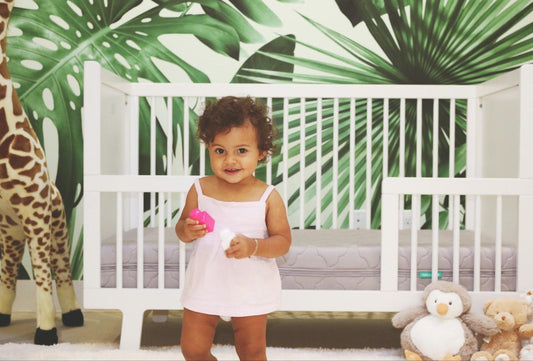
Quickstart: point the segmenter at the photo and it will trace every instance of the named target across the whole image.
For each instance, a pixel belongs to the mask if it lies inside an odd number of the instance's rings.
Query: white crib
[[[394,312],[418,303],[423,285],[441,276],[444,264],[449,262],[449,274],[441,277],[468,284],[477,311],[486,299],[505,293],[515,295],[533,287],[533,265],[528,258],[533,252],[533,221],[533,146],[533,105],[533,65],[528,65],[479,85],[341,85],[259,84],[172,84],[134,83],[121,79],[95,62],[84,63],[84,307],[91,309],[120,309],[123,313],[121,349],[139,348],[144,310],[178,310],[187,257],[186,245],[179,241],[172,230],[192,180],[209,170],[204,146],[195,141],[192,125],[206,98],[228,95],[247,95],[264,99],[281,126],[282,144],[277,166],[270,162],[257,175],[276,186],[286,201],[295,235],[291,253],[278,261],[284,282],[282,309],[313,311],[375,311]],[[466,112],[465,149],[456,146],[456,115]],[[449,130],[443,137],[425,137],[439,132],[443,121]],[[455,164],[458,151],[466,151],[466,164]],[[372,137],[381,137],[383,148],[372,149]],[[414,155],[406,153],[406,141],[416,142]],[[431,120],[424,119],[422,107],[433,107]],[[430,153],[431,168],[424,168],[421,159]],[[388,143],[393,131],[399,133],[399,144]],[[450,220],[439,224],[443,207]],[[313,146],[307,150],[305,139],[317,139]],[[149,134],[147,144],[139,142],[139,135]],[[350,261],[348,252],[355,252],[359,261]],[[392,113],[398,114],[397,122],[388,124]],[[376,108],[383,122],[376,123]],[[384,161],[374,162],[378,153]],[[444,104],[446,117],[439,112]],[[356,182],[365,183],[361,191]],[[423,221],[427,230],[419,230]],[[314,162],[307,162],[312,153]]]

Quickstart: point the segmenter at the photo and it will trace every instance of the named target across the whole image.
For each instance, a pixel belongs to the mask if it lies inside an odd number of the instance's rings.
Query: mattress
[[[277,259],[283,289],[321,289],[378,290],[380,285],[381,237],[381,230],[347,230],[292,230],[293,241],[289,253]],[[156,229],[146,228],[144,235],[144,252],[143,283],[145,288],[158,288],[158,250]],[[430,230],[420,230],[418,236],[417,263],[417,289],[421,290],[431,282],[432,234]],[[179,242],[172,227],[165,230],[165,288],[177,288],[179,284]],[[473,231],[460,231],[459,274],[460,283],[469,290],[473,290],[473,268],[474,262]],[[137,262],[136,229],[123,234],[123,287],[129,288],[137,287]],[[101,287],[116,287],[116,247],[113,239],[107,239],[102,242],[101,255]],[[410,290],[410,269],[411,259],[410,240],[411,234],[410,230],[401,230],[400,234],[398,286],[400,290]],[[516,248],[510,243],[504,242],[502,249],[502,263],[501,286],[503,291],[514,291],[516,283]],[[453,263],[452,231],[439,231],[439,279],[451,280]],[[494,289],[495,251],[488,241],[481,248],[481,291],[489,291]],[[192,248],[192,244],[186,244],[186,263]]]

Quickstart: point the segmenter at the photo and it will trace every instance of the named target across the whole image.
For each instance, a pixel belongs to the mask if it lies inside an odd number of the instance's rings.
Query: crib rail
[[[494,248],[494,284],[490,292],[502,292],[502,255],[504,244],[516,248],[516,286],[513,290],[522,292],[529,289],[533,283],[533,267],[528,258],[533,253],[533,243],[531,239],[533,232],[532,222],[528,218],[533,210],[533,179],[501,179],[479,178],[460,179],[430,178],[386,178],[382,185],[384,211],[382,215],[382,290],[394,290],[398,288],[398,254],[399,214],[407,197],[409,197],[412,210],[411,245],[411,277],[410,290],[417,290],[417,276],[418,268],[417,261],[418,232],[420,228],[420,211],[421,197],[427,195],[431,196],[431,205],[433,213],[432,224],[432,245],[431,280],[436,280],[439,273],[438,255],[439,247],[439,215],[442,211],[443,200],[454,204],[453,213],[453,272],[452,281],[460,282],[459,253],[461,245],[460,233],[461,229],[460,219],[469,211],[460,207],[460,197],[472,198],[474,216],[474,278],[472,291],[480,293],[480,271],[482,238],[484,243],[490,242],[489,246]]]

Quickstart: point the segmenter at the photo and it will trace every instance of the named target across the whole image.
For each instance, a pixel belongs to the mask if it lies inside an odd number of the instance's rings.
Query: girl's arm
[[[264,239],[257,239],[246,237],[240,234],[235,237],[231,243],[231,247],[226,250],[227,257],[232,258],[242,258],[254,256],[273,258],[279,257],[287,253],[291,244],[291,233],[284,203],[281,197],[277,191],[273,190],[267,201],[266,210],[266,221],[269,237]]]
[[[195,187],[193,185],[189,191],[187,195],[185,204],[182,210],[180,218],[175,226],[175,230],[178,237],[181,241],[188,243],[193,241],[198,238],[203,237],[207,232],[205,224],[198,224],[198,221],[189,218],[188,216],[191,210],[197,207],[198,203],[198,199]]]

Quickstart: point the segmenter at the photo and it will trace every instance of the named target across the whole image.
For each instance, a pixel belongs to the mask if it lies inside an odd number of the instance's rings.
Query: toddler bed
[[[160,84],[127,82],[94,62],[84,64],[84,308],[118,309],[123,312],[121,348],[139,348],[144,310],[177,310],[190,246],[178,241],[173,229],[186,193],[195,178],[210,172],[205,148],[194,139],[194,121],[208,98],[227,95],[250,96],[262,99],[270,108],[281,139],[280,153],[255,175],[276,186],[287,203],[294,241],[288,254],[277,260],[282,278],[282,309],[293,311],[370,311],[395,312],[419,302],[423,287],[437,278],[459,282],[470,290],[477,308],[488,298],[503,293],[517,294],[533,287],[533,269],[527,257],[533,253],[533,226],[529,219],[533,214],[533,145],[526,140],[533,135],[533,110],[526,100],[533,95],[533,66],[528,65],[479,85],[314,85],[292,84]]]

